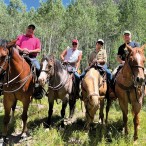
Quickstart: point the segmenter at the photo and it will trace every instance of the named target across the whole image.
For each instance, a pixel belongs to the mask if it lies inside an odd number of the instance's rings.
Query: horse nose
[[[39,78],[38,81],[40,84],[40,85],[44,85],[44,81],[45,82],[44,78]]]
[[[137,77],[136,80],[138,83],[143,83],[144,82],[144,78]]]

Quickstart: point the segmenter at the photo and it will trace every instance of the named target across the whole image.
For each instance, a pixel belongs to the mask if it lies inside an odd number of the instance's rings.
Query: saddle
[[[116,78],[120,70],[122,69],[123,65],[119,65],[117,69],[117,71],[113,77],[110,85],[111,85],[111,87],[115,92],[115,88]]]
[[[91,65],[85,69],[86,74],[91,68],[95,68],[95,70],[98,70],[101,76],[104,77],[106,73],[106,72],[102,65],[97,64],[93,64]]]

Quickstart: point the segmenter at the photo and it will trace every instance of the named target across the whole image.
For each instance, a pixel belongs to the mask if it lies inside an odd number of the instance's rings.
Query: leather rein
[[[13,93],[17,91],[23,87],[28,80],[31,75],[32,75],[32,70],[29,75],[22,79],[16,82],[14,82],[17,78],[18,80],[18,78],[22,73],[24,70],[24,59],[22,56],[23,60],[22,67],[21,71],[17,76],[10,80],[9,79],[9,72],[11,67],[10,65],[10,61],[12,57],[14,50],[13,46],[11,49],[12,49],[11,52],[8,48],[4,48],[5,50],[8,49],[9,52],[5,58],[3,63],[0,67],[0,72],[3,72],[0,74],[4,74],[2,73],[6,72],[7,68],[5,71],[4,67],[8,62],[8,67],[7,78],[7,82],[3,83],[3,86],[7,86],[8,87],[13,84],[22,83],[17,89],[13,90],[4,90],[3,92],[9,93]]]

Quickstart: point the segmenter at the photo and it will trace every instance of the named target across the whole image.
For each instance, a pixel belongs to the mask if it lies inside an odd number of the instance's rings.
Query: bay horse
[[[73,83],[73,78],[72,74],[69,73],[59,60],[55,59],[56,58],[52,55],[43,56],[43,57],[41,61],[41,72],[39,77],[38,80],[43,87],[47,82],[48,84],[48,97],[49,107],[48,114],[47,123],[46,127],[49,127],[51,123],[51,117],[53,112],[54,100],[61,99],[62,101],[62,106],[61,115],[63,119],[64,119],[65,114],[65,110],[68,102],[69,100],[69,105],[70,109],[69,118],[70,120],[73,116],[75,107],[76,100],[74,92]],[[63,120],[61,124],[62,127],[64,127],[64,120]]]
[[[128,117],[127,118],[128,112],[128,103],[130,103],[132,107],[132,113],[134,117],[133,119],[134,127],[134,140],[135,142],[138,138],[138,127],[140,122],[139,121],[139,114],[142,107],[143,95],[143,90],[145,85],[144,68],[145,57],[144,54],[144,49],[145,45],[140,48],[136,47],[137,48],[133,48],[127,45],[126,45],[128,52],[128,54],[126,58],[125,63],[121,70],[118,73],[115,80],[115,93],[117,98],[118,98],[120,106],[122,111],[123,117],[123,122],[124,130],[125,134],[128,134],[128,129],[127,125]]]
[[[8,128],[8,124],[10,120],[10,116],[11,108],[13,108],[13,113],[15,108],[17,100],[21,101],[23,105],[22,119],[23,123],[23,127],[21,135],[26,132],[27,132],[27,113],[29,105],[30,104],[33,92],[34,83],[33,76],[30,66],[25,60],[22,56],[20,56],[18,51],[15,47],[16,40],[13,41],[8,43],[6,40],[1,39],[0,42],[0,76],[5,72],[6,72],[4,77],[3,86],[3,96],[4,94],[3,101],[5,115],[4,113],[4,119],[3,123],[4,125],[3,132],[3,136],[5,137],[7,136]]]
[[[81,83],[82,90],[82,94],[85,107],[86,111],[86,121],[85,128],[88,130],[90,127],[90,123],[92,123],[97,110],[99,109],[99,118],[101,121],[103,125],[104,121],[104,115],[103,111],[104,107],[104,101],[107,89],[106,77],[106,73],[102,76],[98,70],[94,68],[90,68],[88,72],[86,74]]]

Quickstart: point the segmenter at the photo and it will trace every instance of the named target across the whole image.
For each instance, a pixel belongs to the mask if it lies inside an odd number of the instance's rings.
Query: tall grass
[[[130,106],[129,105],[128,124],[129,132],[128,136],[124,136],[122,129],[122,114],[117,101],[112,104],[109,114],[109,121],[108,125],[102,125],[98,123],[98,111],[95,118],[95,123],[91,126],[91,130],[88,132],[84,130],[85,119],[84,121],[85,109],[82,113],[81,106],[81,102],[78,100],[76,104],[75,119],[74,124],[68,125],[63,129],[60,128],[61,119],[60,114],[61,107],[61,103],[59,104],[55,103],[54,108],[51,127],[49,129],[45,129],[43,124],[46,120],[48,113],[48,107],[47,98],[43,98],[40,104],[35,102],[35,101],[30,105],[28,113],[28,127],[30,135],[27,139],[18,139],[18,134],[21,133],[22,128],[21,121],[22,106],[20,102],[18,103],[15,114],[15,118],[14,122],[10,126],[8,134],[10,139],[10,143],[15,145],[19,145],[42,146],[59,146],[78,145],[105,146],[105,145],[112,146],[133,146],[133,134],[134,132],[132,115]],[[138,133],[139,137],[137,144],[141,146],[146,146],[146,104],[144,104],[140,114],[140,128]],[[0,102],[0,132],[2,132],[2,123],[4,112],[2,104]],[[66,113],[67,118],[69,114],[69,109],[67,106]]]

